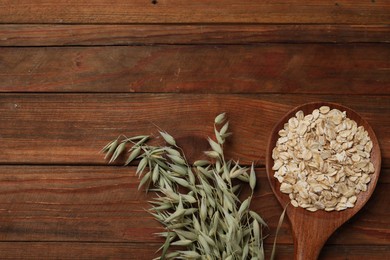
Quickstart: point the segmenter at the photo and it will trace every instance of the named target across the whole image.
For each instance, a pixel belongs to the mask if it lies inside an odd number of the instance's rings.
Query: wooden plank
[[[28,260],[33,259],[42,259],[49,260],[53,259],[70,260],[76,259],[80,260],[89,259],[94,259],[98,260],[103,259],[129,259],[127,260],[153,259],[159,256],[159,254],[154,252],[161,246],[157,243],[96,243],[90,242],[86,243],[80,242],[0,242],[0,249],[2,253],[2,259],[24,259]]]
[[[0,184],[1,188],[0,197],[0,241],[27,241],[54,242],[58,241],[79,242],[109,242],[162,243],[164,240],[152,234],[163,231],[161,225],[151,217],[145,209],[149,207],[147,201],[156,195],[137,190],[139,179],[133,175],[136,167],[75,167],[53,166],[0,166]],[[354,218],[335,233],[328,241],[327,245],[382,245],[389,246],[388,238],[390,231],[390,213],[387,209],[390,201],[386,191],[390,188],[390,173],[387,169],[383,171],[376,190],[367,205]],[[270,237],[266,240],[267,244],[272,244],[277,223],[282,210],[272,193],[268,183],[264,169],[256,169],[258,185],[251,204],[253,210],[259,212],[270,226]],[[286,220],[281,229],[278,239],[278,244],[293,244],[289,225]],[[245,198],[250,195],[249,189],[243,189],[241,196]]]
[[[2,253],[2,259],[44,259],[48,260],[53,259],[108,259],[132,259],[136,260],[143,259],[151,259],[160,255],[153,253],[159,246],[159,244],[131,243],[93,243],[53,242],[49,243],[45,242],[0,242],[0,249]],[[340,246],[331,245],[323,247],[319,260],[333,259],[338,260],[343,260],[347,259],[352,260],[364,259],[377,260],[383,260],[390,250],[389,246],[378,246],[374,245],[366,246],[352,246],[354,245]],[[293,253],[293,245],[278,245],[276,249],[276,259],[281,260],[290,260]],[[269,259],[271,249],[271,245],[265,245],[265,251],[266,259]]]
[[[390,249],[389,246],[372,246],[372,247],[364,245],[357,246],[325,246],[321,252],[320,257],[319,255],[319,260],[324,259],[331,259],[346,260],[344,259],[353,260],[371,259],[374,260],[382,260],[386,258]],[[286,254],[288,249],[281,248],[281,255],[285,254],[286,260],[291,259],[292,251],[290,255]]]
[[[159,224],[145,211],[148,207],[148,196],[142,191],[138,191],[138,178],[134,176],[134,171],[125,168],[87,167],[76,168],[70,167],[37,167],[29,166],[23,167],[17,166],[13,167],[1,167],[0,181],[2,188],[0,195],[0,241],[77,241],[124,242],[129,241],[141,243],[156,242],[162,241],[152,234],[162,231]]]
[[[99,25],[93,24],[87,25],[47,24],[0,24],[0,46],[62,46],[117,45],[164,44],[240,44],[273,43],[283,42],[290,43],[366,43],[378,42],[385,43],[390,42],[390,25],[348,25],[320,24],[316,25],[310,24],[287,24],[279,25],[275,24],[261,25],[250,24],[246,25],[207,24],[201,25],[168,24],[162,25],[113,25],[109,24]]]
[[[208,148],[207,137],[213,135],[213,120],[216,115],[225,111],[229,115],[231,131],[235,134],[226,145],[227,156],[238,160],[245,165],[254,161],[258,165],[265,165],[265,150],[272,128],[281,117],[295,106],[312,101],[327,101],[340,103],[357,111],[370,123],[378,138],[382,153],[382,165],[390,167],[390,97],[385,95],[380,96],[312,95],[280,95],[276,94],[258,95],[249,94],[243,95],[195,94],[1,94],[0,99],[0,131],[1,135],[0,150],[0,164],[106,164],[99,151],[105,144],[123,134],[129,136],[148,134],[156,136],[155,141],[161,144],[156,125],[172,134],[187,153],[189,160],[199,159]]]
[[[99,0],[92,3],[87,0],[51,0],[43,1],[20,0],[11,4],[4,0],[0,2],[0,23],[7,23],[281,23],[301,23],[372,24],[388,24],[390,6],[388,2],[379,0],[373,1],[357,0],[353,2],[346,0],[341,0],[334,2],[319,0],[310,2],[298,0],[259,1],[241,0],[209,1],[211,0],[185,2],[178,0],[167,1],[163,0],[150,1],[136,0],[131,1],[117,0],[114,5],[110,0]]]
[[[356,44],[348,45],[310,44],[263,44],[244,46],[140,46],[85,47],[21,48],[0,48],[0,91],[5,92],[174,92],[197,93],[277,93],[360,94],[390,94],[390,49],[387,44]]]

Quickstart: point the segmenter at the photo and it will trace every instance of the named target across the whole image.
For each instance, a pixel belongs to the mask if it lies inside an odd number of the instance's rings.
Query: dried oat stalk
[[[181,149],[177,145],[175,139],[166,132],[160,132],[161,137],[166,141],[166,146],[151,146],[147,144],[149,136],[140,136],[129,138],[120,138],[109,143],[103,150],[111,162],[117,159],[120,154],[126,153],[128,157],[126,165],[135,160],[139,160],[136,173],[140,178],[139,187],[144,186],[147,190],[156,192],[156,198],[151,201],[150,213],[165,227],[165,231],[157,235],[165,238],[165,242],[161,247],[161,259],[264,259],[264,252],[263,241],[265,237],[263,230],[267,225],[260,215],[250,209],[251,202],[256,183],[256,176],[253,164],[249,167],[243,167],[237,162],[225,159],[223,148],[226,138],[232,134],[228,132],[229,123],[224,112],[216,117],[214,124],[215,139],[208,138],[211,150],[204,152],[209,159],[195,161],[193,165],[189,164]],[[241,202],[238,196],[243,182],[248,183],[252,191],[251,195]],[[171,245],[181,247],[183,250],[173,251],[168,250]],[[128,146],[132,146],[128,151]]]

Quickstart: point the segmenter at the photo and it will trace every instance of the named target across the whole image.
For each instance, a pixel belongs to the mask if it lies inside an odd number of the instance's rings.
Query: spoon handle
[[[325,242],[326,241],[311,239],[313,240],[308,241],[309,239],[305,240],[295,241],[294,245],[295,247],[295,255],[294,259],[297,260],[316,260],[318,257],[323,246]]]
[[[334,223],[338,220],[331,220],[331,218],[325,219],[307,218],[303,218],[303,216],[298,216],[298,214],[294,214],[292,217],[290,213],[290,217],[294,220],[292,226],[294,242],[295,250],[295,260],[316,260],[318,257],[322,248],[329,237],[334,231],[337,227],[339,225]]]
[[[330,231],[333,229],[327,229],[325,224],[325,228],[315,225],[310,225],[305,227],[305,225],[301,225],[299,229],[295,228],[293,231],[294,235],[295,257],[295,260],[316,260],[318,257],[322,248],[332,232]]]

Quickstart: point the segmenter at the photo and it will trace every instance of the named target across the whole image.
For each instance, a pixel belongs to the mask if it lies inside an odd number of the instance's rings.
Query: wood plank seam
[[[345,25],[323,24],[312,25],[302,24],[243,24],[200,24],[196,25],[188,24],[135,24],[131,25],[121,24],[74,24],[70,25],[60,24],[0,24],[0,46],[108,46],[152,45],[165,44],[169,45],[186,44],[223,44],[227,45],[231,44],[268,43],[294,43],[307,42],[324,43],[328,42],[337,43],[359,43],[363,42],[380,43],[390,43],[390,25]]]

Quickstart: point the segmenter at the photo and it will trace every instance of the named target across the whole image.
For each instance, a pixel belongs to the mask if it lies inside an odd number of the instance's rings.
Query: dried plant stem
[[[149,136],[139,136],[128,138],[123,135],[106,145],[103,150],[112,163],[122,154],[127,153],[128,157],[125,164],[129,164],[134,160],[139,160],[136,173],[140,180],[140,187],[144,186],[148,190],[156,192],[156,198],[149,202],[152,206],[148,211],[165,227],[165,231],[157,235],[165,238],[165,242],[161,248],[161,259],[264,259],[263,230],[267,226],[263,219],[255,212],[250,210],[250,206],[256,184],[256,175],[253,164],[249,167],[243,167],[237,162],[225,159],[223,148],[226,138],[232,134],[228,132],[229,124],[226,119],[226,114],[222,113],[215,118],[214,125],[215,140],[208,138],[211,150],[204,152],[208,156],[208,160],[195,161],[193,165],[189,164],[182,150],[177,144],[174,138],[166,132],[160,130],[160,135],[166,141],[166,146],[151,146],[147,144]],[[248,182],[251,189],[251,195],[242,201],[238,197],[242,182]],[[171,245],[183,247],[183,250],[168,252]],[[127,145],[132,146],[127,151]]]

